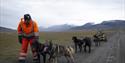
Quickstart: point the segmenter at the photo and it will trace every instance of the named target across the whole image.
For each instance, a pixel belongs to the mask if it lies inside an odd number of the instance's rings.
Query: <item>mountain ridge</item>
[[[125,20],[106,20],[108,21],[104,21],[98,24],[88,23],[85,24],[81,26],[70,25],[66,24],[60,25],[56,25],[46,28],[40,26],[39,29],[40,32],[44,32],[42,31],[47,32],[47,31],[52,32],[58,32],[67,31],[71,31],[84,30],[100,30],[113,29],[125,29]],[[0,32],[13,32],[17,30],[15,30],[10,28],[2,27],[0,25]]]
[[[117,28],[121,28],[125,29],[125,20],[111,20],[107,21],[104,21],[101,23],[88,26],[85,25],[71,28],[70,30],[89,30],[92,29],[90,30],[99,29],[104,29],[102,30],[107,29]]]
[[[9,28],[0,26],[0,32],[16,32],[16,30]]]

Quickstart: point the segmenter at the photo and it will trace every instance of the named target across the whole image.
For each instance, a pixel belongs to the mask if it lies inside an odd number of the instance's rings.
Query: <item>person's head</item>
[[[30,22],[31,18],[30,14],[24,14],[24,21],[28,24]]]
[[[72,40],[76,40],[77,38],[78,37],[74,36],[73,35]]]

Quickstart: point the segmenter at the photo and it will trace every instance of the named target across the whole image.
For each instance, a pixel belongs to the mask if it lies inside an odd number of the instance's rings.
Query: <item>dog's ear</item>
[[[48,41],[51,42],[52,42],[52,40]]]
[[[49,42],[50,47],[51,46],[53,45],[52,40],[49,41]]]

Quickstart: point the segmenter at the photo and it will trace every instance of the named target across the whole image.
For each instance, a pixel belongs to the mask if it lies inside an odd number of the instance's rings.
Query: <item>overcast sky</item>
[[[21,17],[23,17],[24,14],[28,13],[32,15],[33,20],[37,21],[37,22],[39,26],[48,27],[54,25],[67,24],[78,25],[82,25],[88,22],[99,23],[105,20],[111,20],[120,19],[125,20],[125,0],[0,0],[0,26],[2,26],[16,29]]]

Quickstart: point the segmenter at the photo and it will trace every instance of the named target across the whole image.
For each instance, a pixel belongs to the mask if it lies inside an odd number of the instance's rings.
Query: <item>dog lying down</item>
[[[49,63],[57,63],[57,59],[62,56],[65,56],[66,60],[67,58],[67,63],[74,63],[74,56],[73,56],[75,52],[73,48],[71,46],[67,46],[59,45],[55,44],[57,45],[53,45],[53,46],[49,60]]]

